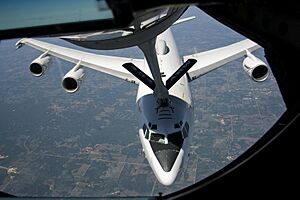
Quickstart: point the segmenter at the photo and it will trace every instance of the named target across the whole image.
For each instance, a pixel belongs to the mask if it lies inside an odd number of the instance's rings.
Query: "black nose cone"
[[[165,172],[170,172],[175,162],[178,155],[179,151],[175,150],[160,150],[162,151],[157,151],[155,154],[161,166]]]

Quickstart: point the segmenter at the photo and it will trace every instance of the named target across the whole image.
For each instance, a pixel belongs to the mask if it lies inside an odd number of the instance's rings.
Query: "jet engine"
[[[62,80],[62,85],[66,92],[71,93],[75,93],[79,88],[79,87],[83,80],[84,75],[84,71],[83,68],[81,68],[79,63],[65,75]]]
[[[43,54],[34,60],[32,62],[29,67],[29,68],[31,72],[34,76],[39,77],[43,75],[47,69],[49,65],[48,65],[50,60],[50,56],[45,55],[47,54]]]
[[[256,81],[259,82],[265,81],[269,75],[269,72],[267,66],[263,61],[256,57],[248,51],[247,52],[247,56],[244,60],[243,63],[243,67],[244,69],[251,78]]]

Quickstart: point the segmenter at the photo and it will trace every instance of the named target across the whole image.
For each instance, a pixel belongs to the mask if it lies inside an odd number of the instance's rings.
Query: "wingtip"
[[[17,49],[21,48],[24,44],[24,40],[28,38],[23,38],[19,40],[18,40],[15,45],[16,49]]]

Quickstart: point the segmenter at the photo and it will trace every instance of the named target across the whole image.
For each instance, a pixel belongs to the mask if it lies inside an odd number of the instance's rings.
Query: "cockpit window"
[[[145,138],[149,140],[149,130],[144,123],[143,129],[145,137]]]
[[[188,123],[185,123],[185,125],[182,130],[183,131],[178,131],[167,135],[167,137],[163,134],[155,132],[152,131],[154,130],[149,130],[146,125],[143,126],[143,130],[144,132],[145,138],[151,142],[154,142],[164,144],[172,143],[178,146],[181,146],[183,142],[184,138],[186,138],[188,135],[188,131],[189,127]]]
[[[149,139],[149,133],[148,128],[145,133],[145,138],[148,139]]]
[[[145,135],[147,128],[145,124],[143,126],[143,131]]]
[[[190,125],[186,122],[182,130],[183,136],[184,138],[188,137],[189,126]]]
[[[157,130],[157,124],[152,124],[151,130],[152,129],[153,130]]]
[[[178,132],[175,132],[171,134],[168,135],[168,141],[176,145],[177,146],[181,146],[183,142],[182,132],[180,131],[176,131]]]
[[[156,142],[160,143],[165,144],[167,143],[167,139],[166,139],[165,135],[158,133],[156,133],[152,132],[150,137],[150,141],[155,142]]]
[[[184,128],[185,128],[188,133],[189,130],[189,125],[186,121]]]

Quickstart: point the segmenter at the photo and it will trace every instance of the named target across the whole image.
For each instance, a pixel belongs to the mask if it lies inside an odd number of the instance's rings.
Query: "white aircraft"
[[[131,35],[132,39],[132,45],[136,45],[143,51],[146,59],[138,59],[110,56],[99,55],[59,46],[33,39],[27,38],[22,39],[15,44],[18,49],[25,44],[44,52],[30,64],[30,70],[33,75],[38,77],[44,74],[49,66],[51,57],[56,57],[76,64],[62,79],[62,85],[66,92],[72,93],[77,92],[84,76],[84,67],[90,68],[122,79],[134,84],[138,85],[137,98],[136,98],[138,122],[138,134],[146,157],[158,181],[164,185],[170,185],[174,182],[188,151],[188,141],[191,137],[193,122],[193,104],[192,97],[189,86],[190,82],[242,56],[246,56],[243,62],[243,67],[249,76],[256,81],[263,81],[267,79],[269,72],[265,63],[250,53],[261,47],[248,39],[223,47],[208,51],[180,57],[173,37],[170,29],[167,25],[164,32],[160,33],[155,38],[148,37],[146,41],[140,41],[137,45],[136,40],[143,35],[135,34]],[[122,48],[127,45],[128,39],[122,40],[123,34],[112,39],[117,35],[116,32],[107,33],[98,33],[88,34],[66,37],[64,39],[81,46],[91,48],[111,48],[106,43],[107,39],[114,41],[118,40]],[[177,24],[185,21],[189,19],[178,20],[172,20],[168,23]],[[119,43],[113,43],[112,48],[116,48]],[[101,45],[104,40],[105,47]],[[104,38],[99,39],[104,34]]]

